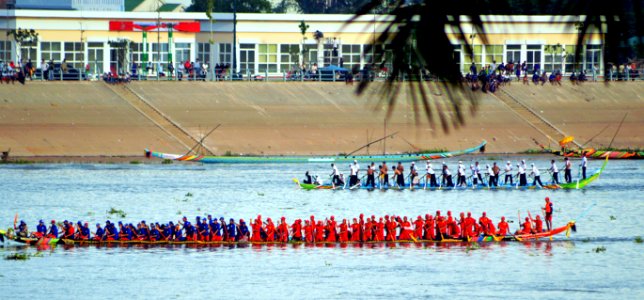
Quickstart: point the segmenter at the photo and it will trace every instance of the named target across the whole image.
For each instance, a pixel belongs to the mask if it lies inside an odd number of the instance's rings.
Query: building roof
[[[140,4],[144,2],[146,0],[125,0],[124,5],[125,7],[125,11],[132,11],[137,8]]]
[[[159,9],[160,12],[173,12],[178,11],[176,10],[182,6],[179,4],[171,4],[165,3],[167,4],[163,4]]]

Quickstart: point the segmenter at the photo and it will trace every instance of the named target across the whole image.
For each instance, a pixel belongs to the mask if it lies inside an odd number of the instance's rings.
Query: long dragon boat
[[[187,154],[189,155],[172,154],[157,152],[145,149],[145,156],[148,158],[158,158],[166,160],[208,163],[232,163],[230,164],[243,163],[247,164],[254,163],[330,163],[351,162],[355,160],[361,162],[384,161],[407,162],[415,161],[440,159],[473,153],[477,151],[484,151],[487,142],[484,140],[478,145],[467,149],[448,152],[426,153],[411,153],[403,154],[381,155],[322,156],[314,157],[316,156],[208,156]]]
[[[598,179],[601,174],[604,170],[608,162],[607,157],[601,168],[596,170],[593,174],[585,179],[579,179],[570,183],[548,184],[541,186],[535,186],[531,185],[525,186],[520,186],[517,184],[507,184],[495,186],[481,185],[483,184],[476,185],[468,184],[460,186],[444,186],[432,187],[422,181],[411,185],[407,183],[403,186],[394,185],[388,186],[377,182],[375,186],[370,186],[360,183],[354,186],[334,186],[330,183],[316,184],[301,183],[298,179],[293,179],[297,186],[304,190],[389,190],[427,190],[431,191],[442,190],[448,191],[453,190],[512,190],[557,189],[582,189],[592,182]]]
[[[500,236],[488,235],[482,235],[473,237],[459,238],[447,238],[431,240],[420,239],[410,240],[380,241],[355,242],[351,241],[345,242],[314,242],[310,243],[302,241],[277,242],[261,242],[241,241],[231,242],[219,241],[215,242],[197,241],[173,241],[165,240],[157,241],[135,240],[78,240],[58,238],[25,238],[17,237],[7,233],[8,232],[0,229],[0,242],[7,240],[17,243],[36,246],[70,245],[82,246],[87,245],[103,245],[118,246],[141,245],[161,246],[166,245],[197,245],[206,246],[229,245],[307,245],[366,244],[393,244],[416,243],[478,243],[501,242],[526,242],[535,241],[540,239],[551,238],[564,232],[567,238],[571,230],[576,232],[576,224],[573,220],[565,225],[551,230],[533,234],[524,234]]]
[[[585,153],[589,158],[598,159],[607,159],[605,158],[614,159],[644,159],[644,151],[611,151],[597,150],[593,148],[587,148],[589,149],[578,150],[574,150],[558,151],[554,152],[555,154],[566,157],[580,157]]]

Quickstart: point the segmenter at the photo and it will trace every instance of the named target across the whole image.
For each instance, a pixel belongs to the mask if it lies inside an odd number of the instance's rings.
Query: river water
[[[284,215],[289,221],[314,215],[319,219],[332,215],[339,219],[368,215],[398,214],[413,217],[438,210],[455,212],[471,211],[477,218],[483,210],[497,222],[502,215],[511,220],[511,229],[516,230],[518,214],[538,213],[546,195],[555,203],[555,228],[577,217],[577,230],[568,240],[563,234],[550,241],[472,245],[387,245],[315,247],[299,246],[205,247],[58,247],[43,249],[6,244],[0,247],[1,258],[17,252],[34,255],[27,261],[0,260],[0,291],[14,299],[156,298],[187,299],[210,297],[286,299],[299,298],[434,298],[448,296],[490,298],[642,299],[644,295],[644,244],[634,242],[636,236],[644,236],[642,216],[644,212],[644,161],[611,161],[601,178],[583,190],[471,191],[305,191],[297,189],[291,179],[302,175],[306,170],[326,176],[329,172],[327,164],[289,165],[107,164],[45,164],[0,166],[0,228],[11,226],[16,213],[34,229],[38,220],[81,220],[93,223],[120,220],[107,212],[112,208],[123,210],[128,215],[122,220],[135,223],[141,220],[165,222],[187,216],[208,215],[248,219],[258,214],[276,219]],[[530,156],[529,160],[543,167],[548,166],[549,156]],[[588,171],[601,167],[602,161],[592,160]],[[509,158],[497,156],[487,158],[502,162]],[[458,159],[449,159],[447,163],[454,167]],[[478,157],[484,165],[486,158]]]

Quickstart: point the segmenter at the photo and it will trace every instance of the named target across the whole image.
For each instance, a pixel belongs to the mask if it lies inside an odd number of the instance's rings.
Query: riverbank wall
[[[383,83],[375,83],[361,96],[356,95],[356,87],[339,83],[296,82],[131,82],[126,89],[192,138],[203,141],[204,145],[216,154],[303,155],[348,153],[389,134],[396,134],[356,153],[392,153],[439,149],[454,150],[471,147],[483,140],[489,141],[487,153],[515,153],[538,148],[534,141],[556,147],[548,137],[495,95],[475,92],[472,97],[458,92],[453,98],[462,102],[461,112],[465,125],[452,126],[458,117],[446,92],[440,85],[428,85],[425,89],[433,116],[433,126],[428,122],[419,93],[411,93],[408,85],[401,86],[396,103],[388,119],[386,99],[381,98]],[[144,149],[173,153],[186,153],[191,147],[157,121],[102,82],[27,82],[26,85],[0,85],[0,150],[11,149],[11,156],[60,156],[67,157],[98,156],[140,156]],[[644,143],[641,133],[644,121],[644,83],[633,82],[571,84],[567,82],[560,86],[539,86],[518,84],[506,85],[503,90],[566,135],[573,135],[578,142],[597,147],[608,146],[619,147],[642,148]],[[443,130],[438,110],[450,129],[448,133]],[[222,125],[205,138],[207,133],[218,124]],[[615,138],[619,124],[625,115],[625,119]]]

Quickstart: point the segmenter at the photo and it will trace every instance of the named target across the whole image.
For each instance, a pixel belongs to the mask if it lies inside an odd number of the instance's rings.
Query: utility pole
[[[160,48],[161,48],[160,41],[160,27],[161,25],[160,20],[160,16],[161,0],[157,0],[157,68],[156,72],[157,82],[159,79],[159,75],[161,63]]]
[[[233,0],[233,51],[233,64],[232,69],[233,71],[232,78],[234,78],[236,74],[237,57],[236,54],[237,50],[236,39],[236,29],[237,17],[236,12],[237,14],[236,8],[236,4],[237,0]]]

